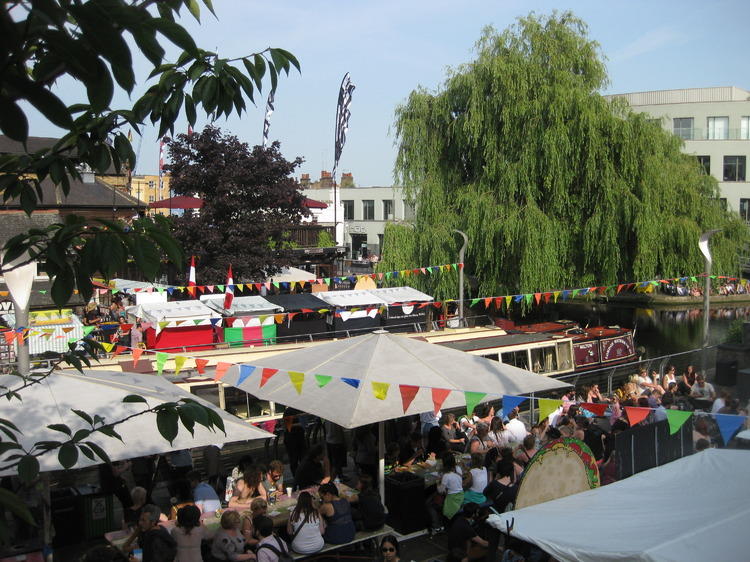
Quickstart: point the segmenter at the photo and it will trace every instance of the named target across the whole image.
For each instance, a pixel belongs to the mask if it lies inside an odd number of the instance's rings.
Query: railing
[[[319,237],[322,232],[327,232],[331,239],[335,239],[334,227],[313,224],[311,225],[299,225],[293,226],[288,229],[289,237],[289,241],[294,243],[301,247],[319,247]]]

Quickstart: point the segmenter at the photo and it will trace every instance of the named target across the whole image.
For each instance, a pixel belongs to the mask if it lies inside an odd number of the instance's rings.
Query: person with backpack
[[[294,551],[300,554],[312,554],[321,550],[324,546],[323,534],[325,530],[325,522],[313,504],[312,495],[305,491],[300,493],[295,507],[289,519],[286,530],[291,538],[291,546]]]
[[[177,554],[177,543],[166,528],[159,525],[161,510],[156,505],[148,504],[143,506],[137,528],[122,547],[124,551],[133,550],[136,542],[142,550],[142,562],[173,562]]]
[[[288,548],[285,542],[273,533],[273,520],[267,516],[263,515],[255,518],[253,525],[261,540],[258,544],[256,555],[258,562],[292,562],[293,558],[289,552]]]

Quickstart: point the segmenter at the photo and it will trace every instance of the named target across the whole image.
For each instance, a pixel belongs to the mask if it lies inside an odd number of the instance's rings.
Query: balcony
[[[324,226],[317,224],[306,224],[304,225],[296,225],[289,228],[289,241],[293,243],[298,247],[304,248],[319,247],[318,238],[322,232],[327,232],[331,239],[335,239],[334,226]]]

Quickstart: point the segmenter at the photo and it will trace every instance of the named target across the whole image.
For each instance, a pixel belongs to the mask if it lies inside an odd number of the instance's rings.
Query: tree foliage
[[[42,196],[40,182],[49,177],[67,196],[71,178],[79,179],[83,166],[100,173],[135,168],[135,155],[126,133],[128,128],[139,132],[145,123],[158,124],[159,136],[172,131],[176,120],[184,114],[191,126],[196,123],[198,108],[214,118],[242,111],[260,89],[267,74],[274,89],[280,73],[300,67],[295,57],[283,49],[271,48],[234,59],[221,58],[215,53],[200,48],[175,18],[184,6],[197,19],[201,11],[197,0],[50,0],[5,2],[0,20],[0,54],[3,70],[0,85],[0,130],[9,137],[25,144],[30,131],[23,103],[28,103],[65,133],[53,147],[33,153],[0,155],[0,188],[4,201],[17,200],[28,214],[33,212]],[[142,223],[123,238],[124,225],[100,223],[89,229],[83,220],[73,218],[68,223],[15,238],[6,247],[5,264],[28,251],[32,258],[50,262],[54,302],[63,307],[76,287],[88,299],[92,290],[89,278],[99,263],[103,274],[118,269],[124,260],[133,257],[149,279],[155,275],[163,251],[172,260],[180,260],[180,252],[163,225]],[[152,65],[149,88],[128,107],[118,109],[110,107],[116,89],[132,95],[137,83],[133,67],[133,55],[126,39],[130,39]],[[73,80],[85,94],[79,103],[68,106],[57,95],[56,84],[63,79]],[[164,62],[164,41],[172,43],[183,50],[175,62]],[[213,12],[211,0],[202,1]],[[112,243],[113,252],[101,251]]]
[[[200,134],[180,135],[168,144],[170,163],[166,168],[171,174],[170,187],[177,194],[199,196],[205,203],[198,213],[186,212],[184,216],[174,219],[174,232],[187,254],[197,256],[196,269],[201,283],[223,283],[231,262],[235,282],[259,280],[276,271],[284,262],[277,251],[289,244],[288,235],[289,227],[296,224],[307,214],[299,184],[291,175],[302,162],[301,157],[289,162],[282,156],[278,141],[267,148],[256,146],[251,148],[232,135],[224,134],[217,128],[208,126]]]
[[[469,239],[465,268],[479,278],[479,294],[487,296],[692,274],[704,268],[697,244],[699,233],[715,227],[723,231],[711,240],[717,271],[734,271],[738,250],[748,241],[747,230],[738,217],[721,209],[715,179],[703,174],[694,157],[680,153],[681,141],[641,114],[635,114],[620,101],[610,102],[598,93],[608,80],[598,45],[587,37],[585,24],[568,12],[547,17],[528,16],[500,34],[488,27],[476,45],[477,59],[450,71],[444,84],[436,93],[417,88],[396,111],[397,156],[395,175],[417,207],[413,228],[393,227],[386,231],[383,270],[453,262],[461,241],[452,229],[466,231]],[[443,277],[429,288],[439,296],[449,295],[454,281]]]

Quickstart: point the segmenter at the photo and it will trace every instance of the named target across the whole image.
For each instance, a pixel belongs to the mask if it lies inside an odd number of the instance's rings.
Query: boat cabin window
[[[572,347],[569,342],[560,342],[556,344],[557,350],[557,357],[560,371],[565,371],[573,368],[573,364]]]
[[[495,361],[499,361],[499,354],[496,353],[494,354],[483,355],[482,357]]]
[[[528,350],[521,350],[512,352],[502,353],[502,363],[515,366],[519,368],[528,370]]]
[[[558,370],[556,353],[554,346],[530,349],[532,365],[532,371],[538,373],[549,373]]]
[[[266,400],[261,400],[237,388],[227,386],[224,388],[225,400],[225,410],[230,413],[244,419],[272,415],[273,411],[270,402]]]
[[[190,387],[190,392],[200,398],[205,400],[218,407],[221,406],[219,384],[213,384],[211,385],[194,385]]]

